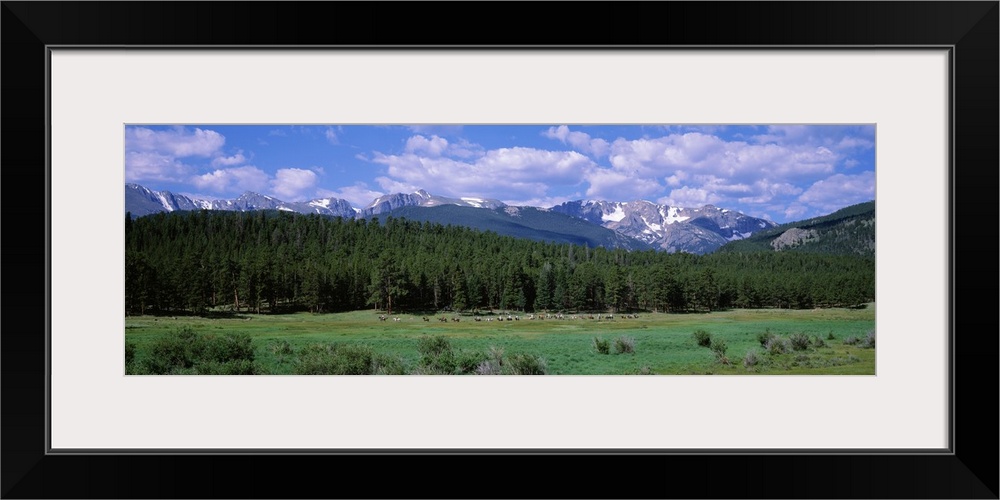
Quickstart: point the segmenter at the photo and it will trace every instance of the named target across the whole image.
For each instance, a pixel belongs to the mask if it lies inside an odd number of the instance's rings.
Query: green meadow
[[[398,314],[383,321],[372,310],[330,314],[241,315],[229,318],[132,316],[125,319],[127,373],[230,374],[367,373],[365,366],[359,371],[341,371],[323,360],[332,353],[365,354],[351,358],[355,363],[391,365],[391,370],[375,373],[400,374],[476,373],[475,366],[494,357],[532,359],[534,372],[561,375],[658,374],[662,375],[709,374],[840,374],[873,375],[875,371],[875,304],[870,302],[865,308],[797,310],[781,309],[738,309],[700,314],[639,314],[639,318],[589,319],[586,314],[577,319],[529,319],[522,312],[520,321],[497,321],[497,315],[484,315],[476,322],[473,315],[440,314],[433,316]],[[148,369],[157,358],[178,357],[174,352],[195,337],[211,339],[242,339],[246,366],[237,372],[199,367],[196,360],[185,368],[161,368],[155,373]],[[438,361],[443,349],[447,349],[448,364],[443,370]],[[598,352],[594,338],[607,342],[606,353]],[[705,345],[699,345],[694,332],[708,333]],[[204,352],[229,352],[222,348],[207,347]],[[226,360],[224,353],[217,360]]]

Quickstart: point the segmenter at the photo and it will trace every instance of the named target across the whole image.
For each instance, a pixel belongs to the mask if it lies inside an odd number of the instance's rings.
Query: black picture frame
[[[5,176],[2,204],[7,238],[1,249],[9,268],[41,271],[41,279],[8,278],[2,340],[2,494],[4,498],[169,498],[432,497],[777,498],[998,498],[996,369],[997,365],[997,240],[993,225],[998,218],[998,94],[1000,3],[991,2],[783,2],[557,3],[558,17],[543,14],[536,4],[454,3],[172,2],[2,2],[3,145],[0,160]],[[46,190],[47,46],[278,46],[381,45],[513,45],[665,46],[906,47],[951,46],[952,70],[951,260],[952,264],[952,450],[943,454],[796,454],[591,455],[568,454],[444,455],[295,455],[183,454],[53,455],[46,453],[46,284],[49,280]],[[581,471],[573,477],[561,477],[554,462]],[[308,475],[316,467],[330,471],[329,477]],[[461,487],[468,483],[482,486],[469,492]]]

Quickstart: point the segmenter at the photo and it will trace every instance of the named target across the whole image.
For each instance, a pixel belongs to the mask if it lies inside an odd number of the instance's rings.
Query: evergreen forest
[[[279,212],[178,211],[135,218],[125,214],[125,314],[204,314],[226,312],[279,313],[305,311],[320,313],[367,309],[412,313],[505,311],[626,312],[645,311],[683,313],[738,308],[790,308],[851,307],[875,300],[875,256],[807,252],[727,251],[704,255],[611,249],[533,241],[460,227],[388,217],[381,221]]]

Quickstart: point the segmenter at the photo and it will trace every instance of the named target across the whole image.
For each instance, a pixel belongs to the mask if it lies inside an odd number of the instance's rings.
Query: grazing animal
[[[398,317],[393,318],[394,320],[394,322],[399,322],[402,320]]]
[[[424,320],[422,321],[429,322],[429,318],[427,317],[423,317],[422,319]]]

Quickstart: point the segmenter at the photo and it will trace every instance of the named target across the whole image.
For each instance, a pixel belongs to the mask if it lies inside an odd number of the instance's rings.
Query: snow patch
[[[174,210],[169,204],[165,197],[162,193],[156,192],[158,193],[156,193],[161,203],[165,209],[166,211],[171,212]]]
[[[482,208],[482,204],[486,201],[478,198],[462,197],[461,200],[477,208]]]
[[[664,216],[664,222],[669,225],[678,222],[682,222],[686,220],[690,219],[690,217],[684,216],[679,216],[677,207],[669,207],[668,213],[664,214],[660,214]]]
[[[322,199],[318,200],[314,200],[309,203],[309,205],[319,207],[325,208],[329,208],[329,205],[331,200],[329,199]]]
[[[662,226],[660,224],[656,223],[650,223],[644,216],[640,216],[645,225],[651,229],[656,231],[660,231],[662,230]],[[643,231],[646,232],[648,231]]]
[[[280,211],[283,211],[294,212],[294,210],[290,208],[288,208],[284,206],[280,206],[276,208]]]
[[[742,233],[733,232],[735,233],[730,237],[726,239],[729,241],[733,241],[745,239],[749,237],[752,233],[748,232]]]
[[[610,214],[602,214],[602,220],[606,222],[609,221],[619,222],[626,216],[621,206],[617,206],[614,212]]]

